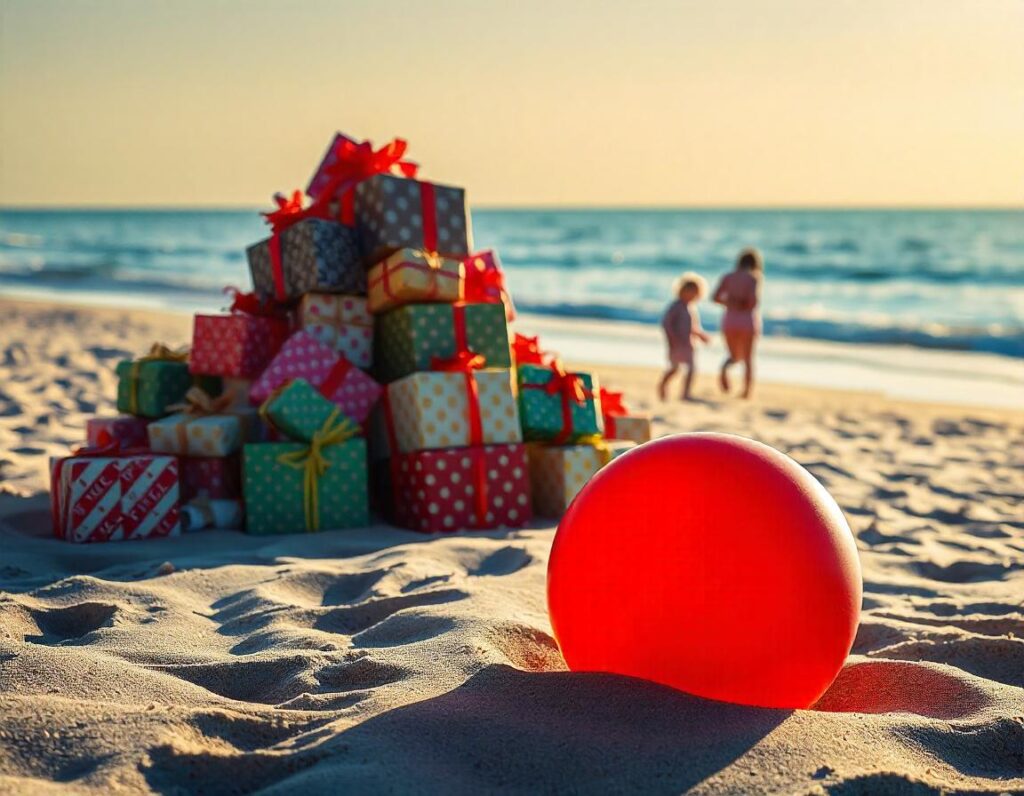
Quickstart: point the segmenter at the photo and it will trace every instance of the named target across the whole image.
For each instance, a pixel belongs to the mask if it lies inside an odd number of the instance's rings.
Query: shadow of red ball
[[[671,436],[647,443],[615,459],[587,484],[564,515],[555,537],[548,568],[548,606],[553,629],[566,662],[571,670],[609,672],[647,679],[707,698],[762,707],[807,708],[822,695],[839,672],[856,634],[862,593],[861,571],[854,538],[838,505],[821,484],[792,459],[761,443],[732,435],[701,433]]]

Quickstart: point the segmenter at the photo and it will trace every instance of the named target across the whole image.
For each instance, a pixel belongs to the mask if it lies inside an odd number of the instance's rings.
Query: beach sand
[[[876,394],[764,385],[753,403],[719,400],[708,375],[697,386],[707,403],[654,405],[654,370],[601,367],[602,381],[656,416],[656,434],[711,429],[752,436],[788,453],[820,479],[842,506],[857,538],[865,577],[864,612],[852,655],[833,686],[813,711],[766,710],[712,702],[625,677],[566,672],[550,632],[543,593],[552,526],[434,538],[383,527],[261,539],[231,532],[203,532],[172,540],[84,546],[61,543],[48,536],[46,461],[82,438],[85,417],[112,409],[114,363],[159,339],[174,345],[188,340],[187,316],[0,301],[0,752],[0,792],[64,792],[70,788],[175,792],[423,792],[866,793],[996,792],[1024,790],[1024,527],[1021,500],[1024,413],[893,401]]]

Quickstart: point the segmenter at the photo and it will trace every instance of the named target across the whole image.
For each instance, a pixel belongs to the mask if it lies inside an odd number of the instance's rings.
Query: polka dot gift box
[[[460,349],[483,355],[487,368],[511,368],[511,360],[509,338],[503,304],[478,303],[473,304],[413,304],[404,306],[376,317],[377,361],[374,373],[382,382],[390,382],[416,371],[430,370],[435,359],[451,359]]]
[[[635,447],[635,443],[626,441],[564,446],[554,446],[532,443],[526,446],[529,465],[529,473],[534,513],[541,517],[556,518],[561,516],[581,489],[600,468],[613,458]]]
[[[323,447],[321,451],[325,465],[323,472],[306,483],[303,466],[295,466],[295,458],[302,465],[302,455],[310,449],[306,443],[266,443],[246,445],[243,450],[243,490],[246,515],[246,532],[253,534],[292,533],[360,527],[369,523],[366,447],[364,439],[356,437],[341,443]]]
[[[186,393],[194,385],[194,379],[183,356],[180,361],[142,359],[131,361],[127,360],[119,362],[115,369],[118,379],[117,408],[120,412],[142,417],[157,418],[167,415],[170,411],[168,407],[182,402]],[[213,377],[200,377],[198,384],[210,394],[220,394],[220,380]]]
[[[522,527],[532,517],[526,456],[523,444],[503,444],[418,452],[398,455],[385,470],[390,484],[390,499],[386,500],[390,520],[396,525],[427,533],[489,528]]]
[[[601,434],[600,403],[596,376],[586,373],[566,373],[557,362],[550,365],[521,364],[517,369],[519,396],[519,406],[524,438],[529,441],[550,441],[561,444]]]
[[[369,369],[372,363],[373,335],[373,319],[368,309],[366,297],[320,293],[307,293],[301,300],[298,311],[298,327],[310,332],[320,340],[362,369]]]
[[[336,405],[348,417],[360,424],[366,420],[383,391],[379,384],[306,330],[301,330],[292,334],[264,372],[251,386],[249,394],[251,403],[261,404],[278,388],[290,380],[301,378],[305,379]]]
[[[414,451],[466,446],[475,443],[471,437],[470,406],[466,374],[459,372],[416,372],[387,386],[387,399],[383,405],[384,425],[390,423],[399,452],[405,453]],[[477,371],[473,373],[479,400],[481,436],[480,445],[522,442],[516,403],[511,388],[511,371],[503,369]]]
[[[266,400],[260,409],[260,414],[268,424],[294,441],[310,441],[315,433],[321,429],[338,407],[319,392],[306,379],[296,379],[281,387]]]
[[[110,417],[94,417],[86,419],[86,430],[87,444],[92,447],[106,445],[112,442],[117,443],[120,448],[148,447],[148,439],[147,426],[151,420],[126,414]]]
[[[189,456],[220,457],[238,451],[242,441],[242,426],[238,417],[231,414],[200,416],[184,413],[179,413],[149,423],[148,430],[150,448],[155,452],[179,454]]]
[[[368,277],[368,307],[371,313],[378,314],[403,304],[432,302],[453,303],[461,300],[463,296],[463,264],[456,259],[446,258],[420,249],[402,249],[371,268]]]
[[[651,420],[649,416],[632,414],[623,402],[622,393],[608,390],[601,388],[599,392],[602,415],[603,435],[606,439],[627,440],[640,444],[650,441],[652,437]]]
[[[470,254],[471,237],[464,189],[384,174],[378,174],[358,184],[355,190],[354,208],[364,260],[373,265],[397,250],[408,248],[434,252],[461,260]]]
[[[179,457],[179,463],[181,478],[181,498],[183,502],[196,498],[225,499],[239,498],[241,494],[241,465],[240,454],[222,457]]]
[[[197,314],[194,318],[192,347],[189,360],[189,370],[193,373],[248,379],[258,376],[277,352],[289,333],[288,323],[284,319],[236,313],[229,315],[211,315]]]

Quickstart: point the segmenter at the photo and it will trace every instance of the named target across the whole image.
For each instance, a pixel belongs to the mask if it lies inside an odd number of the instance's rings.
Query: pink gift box
[[[120,449],[137,448],[148,448],[149,444],[147,428],[151,420],[147,418],[138,417],[130,415],[121,415],[110,417],[97,417],[89,418],[86,422],[87,444],[91,447],[101,447],[115,441]]]
[[[291,335],[260,377],[253,384],[250,390],[250,401],[260,405],[279,387],[296,378],[304,378],[330,400],[339,406],[344,414],[360,424],[364,423],[381,395],[382,389],[379,384],[306,330],[301,330]]]

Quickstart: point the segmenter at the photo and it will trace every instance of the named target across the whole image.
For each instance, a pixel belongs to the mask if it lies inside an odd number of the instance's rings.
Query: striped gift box
[[[80,456],[55,460],[51,467],[54,522],[54,532],[60,538],[77,543],[128,540],[180,534],[179,513],[179,478],[178,461],[174,456],[138,455],[124,457]]]

